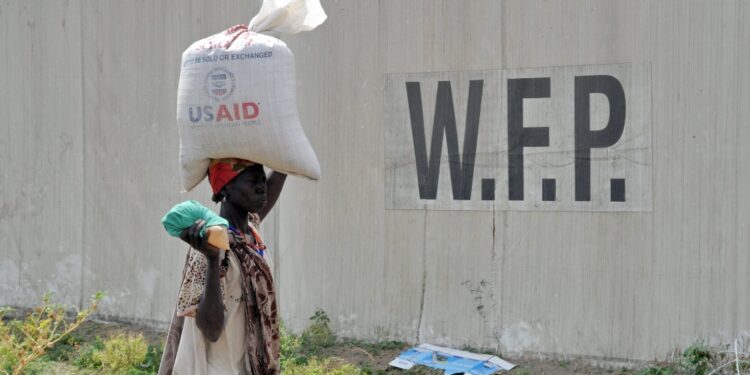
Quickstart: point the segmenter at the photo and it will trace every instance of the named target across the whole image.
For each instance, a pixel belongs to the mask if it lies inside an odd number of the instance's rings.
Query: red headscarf
[[[208,172],[208,176],[211,187],[214,194],[220,192],[225,185],[238,175],[246,168],[255,164],[252,162],[247,160],[232,158],[226,158],[224,159],[215,159],[211,161]]]

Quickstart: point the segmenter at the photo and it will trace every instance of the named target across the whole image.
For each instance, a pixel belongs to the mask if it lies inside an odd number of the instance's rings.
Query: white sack
[[[261,8],[259,12],[250,22],[248,28],[252,31],[260,33],[268,31],[273,31],[282,33],[293,34],[303,31],[308,31],[312,30],[324,22],[327,17],[321,5],[319,0],[264,0]]]
[[[318,0],[265,0],[259,13],[251,22],[251,26],[238,25],[220,33],[195,42],[183,53],[177,100],[177,119],[180,138],[180,161],[183,187],[187,192],[200,183],[206,175],[210,159],[232,157],[250,160],[285,173],[303,176],[316,180],[320,178],[320,167],[316,156],[301,126],[297,111],[295,79],[294,56],[285,43],[273,37],[257,33],[268,31],[294,33],[313,29],[326,19]]]

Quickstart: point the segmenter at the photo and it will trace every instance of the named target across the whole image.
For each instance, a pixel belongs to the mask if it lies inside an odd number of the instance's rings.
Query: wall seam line
[[[506,16],[507,10],[507,1],[503,0],[500,5],[500,9],[501,13],[500,19],[501,41],[502,39],[501,48],[501,69],[507,69],[507,44],[509,39],[507,36]]]
[[[422,259],[423,263],[422,284],[421,297],[419,318],[417,328],[417,343],[421,345],[421,336],[423,319],[424,313],[424,309],[426,290],[427,262],[427,219],[428,212],[426,208],[424,210],[423,247],[423,255]]]
[[[84,285],[85,277],[85,255],[87,212],[86,191],[86,128],[85,124],[86,120],[85,102],[86,98],[85,91],[84,66],[84,25],[83,0],[78,0],[79,20],[79,27],[80,43],[79,50],[80,77],[81,121],[81,179],[81,216],[82,222],[80,226],[80,252],[81,256],[80,267],[80,277],[79,308],[84,309],[84,297],[85,289]]]
[[[739,211],[737,207],[740,200],[739,191],[740,190],[738,161],[735,157],[735,171],[734,175],[735,181],[734,201],[733,210],[734,208],[735,248],[734,254],[735,276],[735,291],[740,289],[738,283],[741,272],[739,265],[739,253],[738,255],[739,243],[737,233],[741,232],[739,225]],[[734,80],[735,86],[735,108],[736,114],[735,137],[735,155],[739,154],[741,148],[740,139],[740,135],[742,107],[741,103],[742,91],[741,82],[743,82],[743,70],[738,68],[739,77]],[[736,30],[735,41],[736,45],[734,50],[736,63],[734,67],[741,67],[742,46],[741,42],[742,38],[743,25],[741,16],[742,12],[742,4],[739,0],[736,4],[736,9],[735,13],[736,19]],[[732,323],[733,335],[737,338],[739,331],[738,315],[739,311],[739,298],[732,298],[734,315],[732,314],[733,319]]]
[[[497,254],[496,247],[497,243],[496,228],[496,208],[493,203],[492,220],[492,242],[491,253],[490,272],[493,279],[493,288],[491,296],[492,306],[492,311],[495,318],[493,322],[495,324],[492,328],[492,336],[497,340],[496,351],[500,353],[500,345],[497,320],[501,314],[498,314],[498,308],[499,302],[495,295],[498,289],[498,286],[497,279],[502,276],[498,275]],[[499,289],[502,290],[502,279],[499,283],[500,288]]]
[[[503,310],[504,306],[504,275],[505,257],[507,245],[508,230],[507,217],[508,210],[503,210],[503,222],[502,245],[501,249],[499,270],[500,274],[500,286],[498,303],[500,310],[495,312],[498,316],[499,325],[495,329],[497,330],[495,334],[497,340],[498,352],[502,352],[502,333],[504,329],[504,314]],[[507,36],[507,0],[502,0],[501,5],[500,27],[502,35],[501,36],[502,43],[501,48],[501,69],[507,70],[507,46],[509,38]],[[493,242],[494,240],[494,222],[496,214],[494,212],[495,207],[493,204]],[[493,250],[494,252],[494,243]]]

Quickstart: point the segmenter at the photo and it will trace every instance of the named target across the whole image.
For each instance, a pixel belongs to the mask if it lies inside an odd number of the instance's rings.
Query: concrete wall
[[[322,164],[324,177],[319,183],[290,179],[277,210],[262,229],[274,248],[283,319],[298,331],[317,307],[327,311],[339,335],[486,347],[506,353],[539,353],[637,359],[664,358],[669,351],[702,338],[717,342],[750,335],[748,286],[750,203],[743,189],[750,181],[747,165],[750,129],[750,1],[438,1],[434,0],[322,1],[330,18],[317,31],[285,38],[297,57],[299,113]],[[0,1],[0,46],[7,53],[0,57],[0,121],[4,136],[0,138],[0,237],[7,239],[0,265],[0,304],[30,305],[46,290],[55,290],[64,301],[79,304],[97,289],[109,292],[102,314],[158,324],[170,318],[185,247],[165,235],[157,220],[173,204],[190,197],[209,203],[206,185],[187,195],[179,194],[175,100],[180,53],[191,41],[249,19],[259,5],[241,1]],[[386,122],[387,78],[411,72],[430,79],[512,72],[557,67],[646,63],[650,70],[650,146],[642,147],[651,174],[627,187],[651,192],[650,204],[633,211],[560,209],[475,204],[408,209],[386,204],[386,183],[415,184],[389,177],[387,133],[399,126]],[[466,102],[466,82],[456,84],[455,103]],[[442,198],[451,194],[447,170],[438,187]],[[457,103],[458,133],[463,135],[465,105]],[[402,162],[413,166],[413,150],[402,150]],[[506,105],[501,101],[483,103],[483,111]],[[431,109],[424,110],[427,133],[432,128]],[[552,117],[532,113],[529,118],[541,122]],[[561,195],[571,184],[560,180]],[[567,148],[559,160],[571,162]],[[608,153],[592,155],[608,161]],[[497,199],[506,199],[498,186]]]
[[[259,6],[240,1],[211,2],[193,1],[4,1],[0,2],[1,47],[5,52],[0,59],[2,131],[0,154],[3,160],[0,205],[0,236],[7,239],[0,265],[0,304],[31,305],[46,291],[55,291],[59,301],[81,305],[98,289],[108,293],[101,314],[161,325],[170,319],[187,247],[165,234],[159,219],[171,206],[186,199],[197,199],[210,206],[210,190],[205,184],[190,194],[180,194],[177,158],[179,143],[175,119],[176,93],[181,53],[192,41],[232,25],[248,21]]]

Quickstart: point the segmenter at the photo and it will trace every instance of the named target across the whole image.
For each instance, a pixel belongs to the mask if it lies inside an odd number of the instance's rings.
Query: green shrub
[[[9,327],[4,322],[3,316],[10,310],[8,309],[0,309],[0,336],[3,340],[0,340],[0,372],[7,374],[12,372],[17,363],[17,359],[15,355],[9,339],[6,339],[11,336]]]
[[[82,369],[84,368],[91,369],[99,369],[102,365],[100,361],[95,354],[104,349],[104,342],[97,336],[93,343],[87,344],[80,348],[76,356],[73,361],[73,364]]]
[[[280,357],[281,368],[284,369],[291,366],[302,365],[307,363],[307,358],[301,350],[302,342],[301,337],[291,334],[282,323],[280,328],[281,334],[280,343],[281,353]]]
[[[162,344],[158,344],[156,345],[149,345],[148,348],[145,360],[139,365],[139,368],[149,374],[158,372],[159,367],[163,350]]]
[[[290,333],[282,323],[280,344],[281,348],[281,366],[283,374],[301,375],[334,374],[366,374],[360,370],[339,360],[328,359],[322,360],[313,356],[323,348],[329,347],[335,343],[335,337],[328,325],[330,321],[325,312],[318,309],[310,319],[311,323],[299,336]]]
[[[104,341],[103,349],[98,351],[94,352],[94,358],[100,362],[102,368],[107,370],[111,373],[125,373],[132,369],[140,370],[139,367],[146,359],[148,352],[148,346],[142,334],[125,334],[121,333]]]
[[[311,323],[303,332],[301,336],[301,344],[306,351],[314,353],[321,348],[326,348],[332,346],[335,342],[335,337],[329,326],[330,321],[326,313],[319,308],[310,319]]]
[[[681,367],[686,372],[696,375],[704,375],[709,372],[709,368],[713,359],[713,354],[702,342],[698,342],[685,349],[682,355]]]
[[[50,361],[65,362],[72,360],[74,355],[80,348],[82,338],[74,333],[64,337],[60,341],[47,351],[44,357]]]
[[[291,365],[283,369],[283,373],[286,375],[366,375],[365,372],[351,365],[340,359],[328,358],[321,360],[313,357],[307,364]]]
[[[125,375],[152,375],[156,374],[156,372],[147,370],[138,369],[134,368],[130,368],[120,373],[120,374]]]
[[[23,370],[20,374],[27,375],[44,375],[49,374],[50,362],[44,358],[40,358],[28,364]]]
[[[675,370],[673,368],[660,366],[653,366],[643,369],[637,373],[639,374],[637,375],[673,375],[675,374]]]
[[[143,348],[146,343],[141,335],[129,335],[120,334],[105,340],[97,337],[93,342],[82,347],[73,360],[73,364],[82,369],[104,369],[123,375],[152,375],[158,372],[163,349],[162,344],[152,345],[147,345],[143,356]],[[129,359],[115,358],[119,356],[129,356],[134,358]],[[125,362],[121,365],[114,365],[114,362]],[[120,349],[120,353],[111,353]],[[142,355],[143,359],[139,360]]]
[[[41,306],[34,308],[24,319],[13,319],[6,321],[3,317],[9,310],[4,308],[0,313],[0,373],[18,375],[26,372],[30,373],[35,371],[33,366],[29,367],[32,363],[40,358],[50,349],[79,327],[96,309],[99,302],[104,296],[103,292],[98,292],[92,297],[90,306],[86,309],[79,311],[71,320],[66,317],[66,308],[61,305],[51,303],[51,293],[45,294]]]

